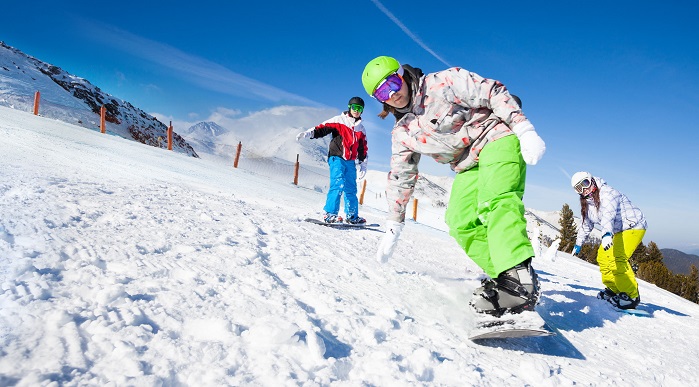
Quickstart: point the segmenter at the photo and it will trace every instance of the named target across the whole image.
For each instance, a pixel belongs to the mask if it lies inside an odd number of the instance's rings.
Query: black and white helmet
[[[365,107],[365,104],[363,99],[359,97],[355,96],[350,99],[348,103],[348,106],[354,104],[361,105],[359,106]]]
[[[594,182],[592,175],[588,172],[580,171],[582,172],[577,172],[572,176],[571,181],[571,185],[575,190],[578,194],[582,194],[584,190],[590,187]]]

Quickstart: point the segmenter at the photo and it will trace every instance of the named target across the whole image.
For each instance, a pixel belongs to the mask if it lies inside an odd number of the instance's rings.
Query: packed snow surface
[[[466,304],[483,275],[443,229],[409,220],[392,260],[382,265],[373,258],[381,232],[369,230],[338,230],[302,222],[308,216],[320,216],[325,193],[227,166],[195,158],[0,106],[0,300],[0,385],[181,385],[204,386],[241,385],[282,386],[298,385],[383,386],[433,385],[472,386],[682,386],[699,385],[699,306],[647,283],[640,281],[641,305],[652,317],[639,317],[619,313],[595,297],[601,286],[597,267],[569,255],[538,245],[534,264],[543,285],[538,313],[557,334],[551,337],[471,342],[466,338],[475,318]],[[362,206],[360,212],[371,222],[384,223],[385,205],[380,198]],[[532,236],[550,232],[543,223],[530,222]]]

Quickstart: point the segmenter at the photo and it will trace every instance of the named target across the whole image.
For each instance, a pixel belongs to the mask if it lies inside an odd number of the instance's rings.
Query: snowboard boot
[[[337,214],[325,213],[324,218],[324,222],[327,223],[341,223],[343,222],[343,218]]]
[[[494,279],[486,279],[482,281],[482,286],[476,289],[470,304],[478,313],[484,313],[499,317],[506,313],[513,314],[517,314],[526,311],[533,311],[538,300],[540,292],[538,278],[531,265],[531,257],[523,262],[504,272]]]
[[[608,288],[605,288],[605,289],[601,291],[597,294],[597,298],[603,300],[608,301],[615,296],[616,296],[616,293],[615,293]]]
[[[640,296],[634,298],[630,298],[627,293],[621,292],[613,297],[610,301],[613,305],[620,309],[635,309],[640,302]]]
[[[363,218],[356,215],[346,218],[345,221],[346,223],[358,225],[360,224],[364,224],[366,223],[366,219]]]

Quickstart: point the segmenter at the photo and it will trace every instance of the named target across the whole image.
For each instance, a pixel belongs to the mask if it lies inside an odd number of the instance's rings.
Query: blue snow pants
[[[325,213],[338,214],[341,197],[344,191],[345,214],[347,218],[353,217],[358,215],[358,201],[357,196],[356,171],[355,160],[345,160],[337,156],[331,156],[328,161],[330,174],[330,186],[327,194],[326,203],[324,209]]]

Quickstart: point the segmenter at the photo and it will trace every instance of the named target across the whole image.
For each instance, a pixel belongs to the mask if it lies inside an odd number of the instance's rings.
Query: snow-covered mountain
[[[534,261],[543,289],[538,311],[557,336],[540,338],[471,342],[466,338],[475,318],[466,304],[483,275],[445,231],[408,220],[392,260],[382,266],[373,257],[382,233],[368,230],[336,230],[303,222],[307,216],[318,216],[325,194],[202,158],[188,157],[17,110],[0,107],[0,302],[0,385],[271,386],[698,386],[699,306],[640,280],[641,307],[651,313],[651,318],[621,314],[594,297],[601,287],[598,268],[571,255],[539,247]],[[372,222],[384,222],[386,203],[380,199],[359,209]],[[538,223],[529,230],[533,243],[557,221],[537,212]]]
[[[317,125],[335,115],[340,114],[337,110],[329,108],[315,108],[299,106],[280,106],[248,114],[250,115],[237,118],[225,118],[218,122],[199,122],[186,130],[183,135],[203,157],[210,156],[218,159],[233,160],[237,146],[241,142],[243,157],[272,159],[294,163],[298,154],[301,164],[314,167],[327,168],[327,152],[330,136],[320,139],[296,141],[297,133]]]
[[[218,136],[228,131],[227,130],[214,122],[201,122],[194,125],[181,134],[185,135],[198,138],[202,140],[209,141],[214,139]]]
[[[100,127],[100,109],[103,104],[106,110],[107,132],[138,141],[144,144],[163,148],[167,148],[167,126],[153,117],[128,102],[112,96],[104,92],[85,79],[70,74],[56,66],[43,62],[1,42],[0,43],[0,105],[25,111],[32,111],[35,92],[40,91],[40,115],[70,123],[94,130]],[[178,133],[173,133],[173,150],[195,157],[199,157],[193,149]]]
[[[226,129],[214,122],[199,122],[180,133],[192,146],[196,150],[198,154],[206,153],[207,154],[216,154],[220,152],[217,149],[217,137],[227,131]]]

